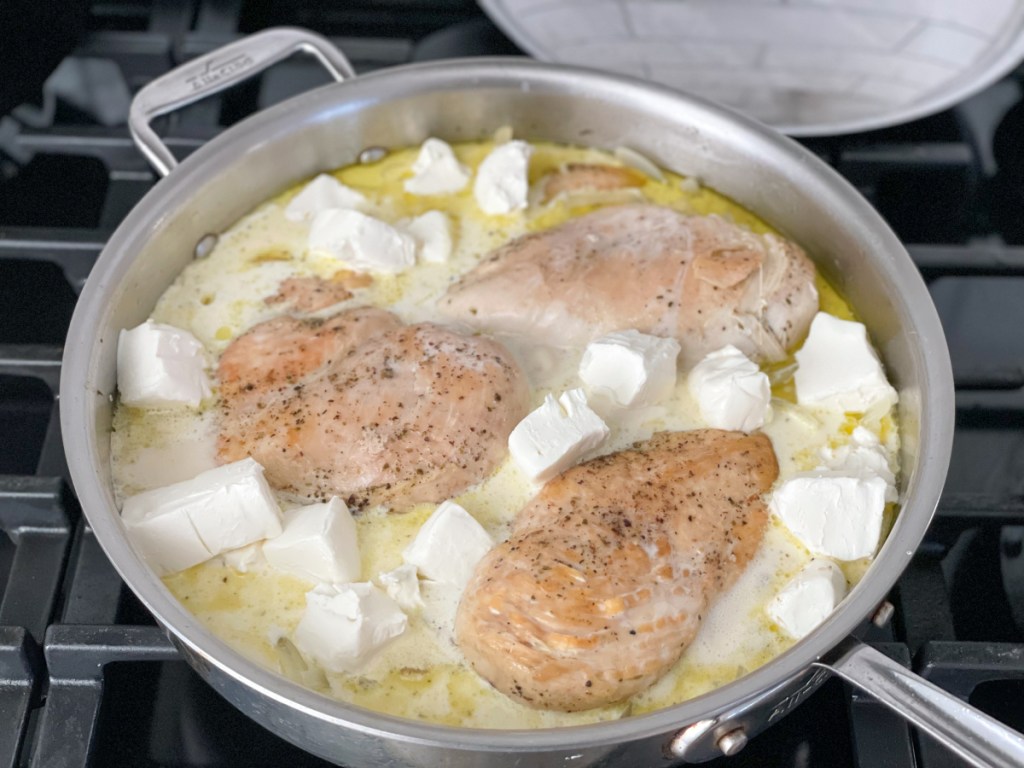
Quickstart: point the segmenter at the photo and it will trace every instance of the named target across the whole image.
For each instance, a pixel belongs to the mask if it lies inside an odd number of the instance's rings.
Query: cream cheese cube
[[[608,334],[590,342],[585,350],[579,366],[579,377],[592,392],[608,394],[618,406],[650,405],[667,398],[674,390],[677,372],[676,363],[681,347],[676,340],[644,334],[633,329]]]
[[[767,614],[791,637],[799,639],[807,635],[827,618],[846,595],[847,589],[846,579],[838,566],[829,559],[813,559],[799,572],[771,599],[766,608]]]
[[[353,270],[362,272],[371,271],[394,273],[402,271],[415,264],[416,243],[413,237],[384,222],[354,210],[331,209],[315,214],[308,238],[308,247],[311,251],[325,253],[344,262]]]
[[[794,377],[798,403],[805,406],[830,408],[845,412],[863,413],[877,406],[887,409],[898,401],[898,395],[886,378],[882,365],[868,338],[865,326],[861,323],[842,320],[820,311],[813,320],[805,343],[795,356],[798,364]]]
[[[206,471],[189,480],[135,495],[125,500],[121,515],[129,536],[144,556],[162,575],[179,571],[223,553],[281,534],[280,511],[275,498],[263,475],[263,468],[250,457]]]
[[[160,577],[181,571],[210,559],[216,555],[203,542],[192,522],[187,509],[179,507],[164,510],[147,518],[125,519],[122,512],[129,539],[144,560],[152,566]],[[125,502],[126,510],[131,498]]]
[[[404,561],[415,566],[426,578],[464,588],[470,579],[477,564],[494,545],[493,540],[476,519],[458,504],[445,500],[422,526],[414,539],[403,551]]]
[[[713,428],[750,432],[763,426],[771,397],[771,390],[768,377],[736,347],[729,345],[707,355],[689,372],[688,386],[706,423]]]
[[[407,192],[417,195],[433,195],[454,193],[463,189],[468,182],[471,174],[469,169],[458,161],[450,145],[438,138],[428,138],[421,146],[419,154],[411,167],[413,176],[404,182],[404,187]]]
[[[406,563],[390,571],[380,573],[378,577],[379,582],[389,596],[406,612],[412,612],[424,606],[420,591],[419,580],[417,574],[417,566],[411,563]]]
[[[320,174],[313,179],[297,194],[290,201],[284,211],[285,218],[296,222],[312,220],[318,213],[331,209],[360,209],[366,202],[365,195],[345,185],[329,174]]]
[[[885,505],[886,483],[880,477],[859,478],[828,471],[817,471],[793,476],[773,491],[768,507],[812,553],[844,561],[855,560],[873,555],[879,542]]]
[[[263,554],[270,565],[281,571],[312,582],[352,582],[360,578],[361,562],[355,523],[345,503],[337,497],[332,497],[328,502],[312,504],[286,512],[283,533],[263,544]]]
[[[498,215],[508,214],[526,207],[529,187],[528,174],[529,161],[532,154],[532,147],[524,141],[513,140],[499,146],[492,150],[479,166],[474,184],[474,195],[478,206],[485,214]]]
[[[609,434],[609,429],[603,420],[588,406],[583,390],[577,388],[563,393],[557,400],[549,393],[543,404],[529,414],[513,429],[508,441],[511,456],[518,466],[531,480],[545,482],[576,463],[582,456],[599,446]]]
[[[203,344],[186,330],[148,320],[132,330],[122,329],[119,334],[117,353],[117,379],[121,402],[127,406],[151,408],[186,405],[195,408],[212,393],[205,370],[205,356]]]
[[[895,502],[899,499],[895,484],[895,476],[890,466],[888,457],[877,436],[866,428],[859,426],[852,431],[850,443],[832,449],[828,447],[822,448],[821,453],[824,464],[822,468],[861,478],[879,477],[886,482],[885,502]]]
[[[450,222],[448,216],[440,211],[429,211],[411,220],[405,225],[405,230],[415,238],[419,257],[423,261],[429,263],[446,263],[451,256],[453,248],[453,241]]]
[[[405,631],[408,621],[406,616],[395,602],[371,583],[321,584],[306,594],[306,609],[295,631],[293,639],[296,646],[327,671],[357,673],[382,646]]]

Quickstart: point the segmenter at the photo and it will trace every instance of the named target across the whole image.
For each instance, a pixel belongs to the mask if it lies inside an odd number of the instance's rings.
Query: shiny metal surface
[[[915,674],[875,649],[854,640],[842,643],[833,659],[819,663],[823,667],[869,693],[882,704],[906,718],[970,764],[979,768],[1018,768],[1024,764],[1024,737]]]
[[[739,753],[747,744],[749,740],[744,728],[740,727],[728,731],[718,738],[717,745],[724,756],[732,756]]]
[[[162,176],[167,176],[178,164],[172,153],[149,125],[153,119],[237,84],[297,52],[313,55],[338,82],[355,75],[354,70],[345,56],[326,39],[307,30],[288,28],[274,28],[252,35],[196,58],[147,84],[132,101],[128,122],[132,137],[142,153]]]
[[[728,723],[752,736],[788,712],[828,674],[811,666],[874,612],[918,546],[938,501],[950,456],[954,407],[950,363],[940,324],[925,286],[908,255],[878,214],[837,174],[793,142],[756,123],[705,102],[633,80],[514,59],[474,59],[398,68],[331,85],[295,98],[240,123],[185,160],[133,210],[107,243],[79,300],[68,337],[61,388],[61,421],[69,466],[79,498],[96,536],[126,582],[166,628],[189,662],[222,695],[270,730],[324,758],[356,765],[536,766],[661,764],[681,726],[707,720],[711,725],[675,755],[694,762],[718,756],[716,727]],[[669,169],[696,177],[741,203],[805,246],[821,268],[859,309],[901,395],[903,511],[866,577],[827,621],[787,653],[743,678],[693,700],[650,714],[598,725],[530,731],[492,731],[444,727],[395,718],[350,706],[303,688],[235,653],[181,606],[131,548],[115,506],[109,468],[109,441],[118,330],[141,323],[207,234],[222,231],[259,203],[316,172],[357,161],[364,148],[412,146],[433,135],[452,141],[481,139],[508,124],[518,137],[611,148],[629,146]]]

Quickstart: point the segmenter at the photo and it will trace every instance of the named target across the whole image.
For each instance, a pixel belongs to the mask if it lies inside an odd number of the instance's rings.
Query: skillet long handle
[[[1019,768],[1024,765],[1024,736],[908,670],[878,651],[850,637],[838,646],[833,657],[816,663],[871,695],[881,703],[931,736],[972,765],[982,768]]]
[[[147,159],[162,176],[168,175],[177,164],[177,160],[152,129],[150,123],[155,117],[166,114],[239,83],[299,51],[312,55],[339,81],[355,75],[354,70],[345,56],[324,37],[302,29],[281,27],[254,34],[212,51],[166,73],[141,89],[131,103],[128,124],[135,143]]]

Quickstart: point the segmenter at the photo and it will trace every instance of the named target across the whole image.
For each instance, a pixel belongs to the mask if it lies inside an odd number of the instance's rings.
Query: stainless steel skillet
[[[61,386],[61,421],[71,475],[89,523],[121,576],[164,627],[190,664],[228,700],[261,724],[314,754],[350,765],[482,766],[659,765],[674,761],[698,762],[736,750],[803,700],[831,671],[861,687],[978,765],[1024,765],[1024,738],[925,682],[853,638],[880,606],[917,547],[936,507],[950,457],[954,412],[951,368],[942,330],[925,286],[903,247],[876,212],[838,175],[793,142],[748,119],[695,98],[633,80],[516,59],[472,59],[398,68],[355,78],[345,58],[324,39],[300,30],[275,28],[239,41],[168,73],[140,92],[132,108],[132,129],[141,149],[165,177],[129,214],[105,247],[79,300],[68,337]],[[860,311],[900,393],[902,453],[901,514],[867,575],[826,622],[789,651],[749,675],[700,697],[654,713],[598,725],[527,731],[497,731],[450,728],[385,716],[323,697],[249,661],[215,637],[175,600],[129,544],[113,498],[109,463],[117,333],[142,321],[177,274],[220,232],[265,199],[316,172],[354,162],[365,148],[411,146],[432,135],[453,141],[481,139],[505,124],[519,137],[611,148],[627,145],[667,168],[695,176],[744,205],[805,246]],[[298,50],[314,54],[341,82],[301,95],[241,122],[178,164],[148,126],[149,119],[231,85]]]

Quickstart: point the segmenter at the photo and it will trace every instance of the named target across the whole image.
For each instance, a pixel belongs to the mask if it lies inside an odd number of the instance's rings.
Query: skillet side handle
[[[235,85],[297,52],[301,52],[314,56],[338,82],[355,75],[354,70],[345,56],[324,37],[302,29],[281,27],[266,30],[243,38],[197,58],[161,76],[141,89],[132,102],[128,122],[130,131],[137,147],[161,176],[166,176],[177,166],[177,160],[152,129],[149,123],[156,117],[166,114]]]
[[[937,740],[968,763],[979,768],[1020,768],[1024,763],[1024,736],[947,692],[916,675],[878,651],[851,637],[838,645],[829,658],[819,661],[815,665],[829,670],[872,696],[885,706]]]

